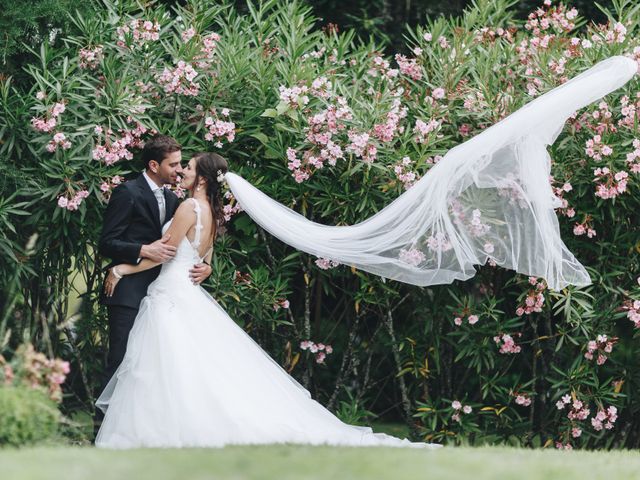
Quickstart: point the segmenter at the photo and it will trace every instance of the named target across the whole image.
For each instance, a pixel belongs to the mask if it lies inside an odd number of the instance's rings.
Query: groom
[[[162,235],[162,226],[173,217],[178,205],[178,197],[163,185],[175,185],[181,172],[181,146],[171,136],[157,135],[145,143],[142,154],[145,171],[135,179],[118,186],[112,193],[103,220],[103,227],[98,248],[100,254],[113,260],[108,267],[122,263],[137,264],[144,258],[160,263],[165,263],[175,255],[177,248],[167,243],[171,235]],[[109,349],[102,390],[119,366],[125,354],[128,336],[139,309],[142,298],[146,295],[149,284],[157,278],[161,267],[154,268],[125,277],[119,282],[112,296],[108,297],[101,292],[100,303],[107,306],[109,331]],[[211,267],[205,263],[194,265],[190,272],[191,281],[200,284],[211,274]]]

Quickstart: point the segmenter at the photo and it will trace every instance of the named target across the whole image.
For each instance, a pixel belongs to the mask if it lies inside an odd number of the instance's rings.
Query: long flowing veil
[[[603,61],[567,82],[530,102],[509,116],[465,142],[453,148],[412,187],[370,218],[351,226],[329,226],[316,223],[272,199],[237,174],[229,172],[224,176],[231,191],[244,211],[263,228],[282,241],[300,250],[388,278],[421,286],[450,283],[455,279],[468,279],[475,274],[474,265],[483,265],[488,261],[523,274],[544,278],[551,289],[559,290],[570,284],[581,286],[590,284],[590,276],[562,241],[554,208],[559,205],[549,182],[550,160],[546,147],[554,142],[571,114],[625,84],[637,71],[637,62],[622,56],[614,56]]]

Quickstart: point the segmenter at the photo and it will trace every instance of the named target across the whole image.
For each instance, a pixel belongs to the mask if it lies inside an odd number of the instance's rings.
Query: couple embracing
[[[363,446],[435,447],[373,432],[370,428],[345,424],[312,398],[308,391],[275,362],[225,311],[200,285],[211,273],[211,259],[217,231],[224,221],[221,190],[228,168],[226,160],[216,153],[196,153],[183,168],[181,146],[171,137],[159,134],[146,142],[142,154],[145,170],[140,176],[117,187],[113,192],[106,211],[99,247],[100,253],[111,259],[100,302],[107,306],[109,322],[109,350],[104,385],[96,405],[105,414],[95,440],[96,446],[110,448],[159,447],[220,447],[225,445],[287,443]],[[163,186],[177,183],[178,175],[182,175],[181,186],[189,197],[180,203],[176,195]]]

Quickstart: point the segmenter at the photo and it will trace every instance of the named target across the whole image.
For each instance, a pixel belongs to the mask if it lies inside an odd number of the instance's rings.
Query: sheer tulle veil
[[[351,226],[329,226],[315,223],[271,198],[233,172],[226,173],[225,180],[242,209],[256,222],[275,237],[299,250],[367,271],[383,277],[421,286],[450,283],[456,279],[468,279],[475,274],[475,265],[483,265],[488,261],[523,274],[544,278],[551,289],[559,290],[570,284],[581,286],[590,284],[590,276],[562,241],[555,211],[559,200],[554,196],[549,180],[551,160],[546,148],[554,142],[571,114],[623,85],[637,72],[637,62],[622,56],[615,56],[602,61],[569,81],[530,102],[509,116],[467,141],[453,148],[412,187],[370,218]]]

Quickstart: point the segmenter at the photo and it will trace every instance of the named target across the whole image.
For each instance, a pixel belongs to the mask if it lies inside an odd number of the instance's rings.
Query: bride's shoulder
[[[179,204],[177,208],[174,216],[178,218],[188,218],[195,219],[196,215],[194,206],[195,207],[198,202],[190,197]]]

